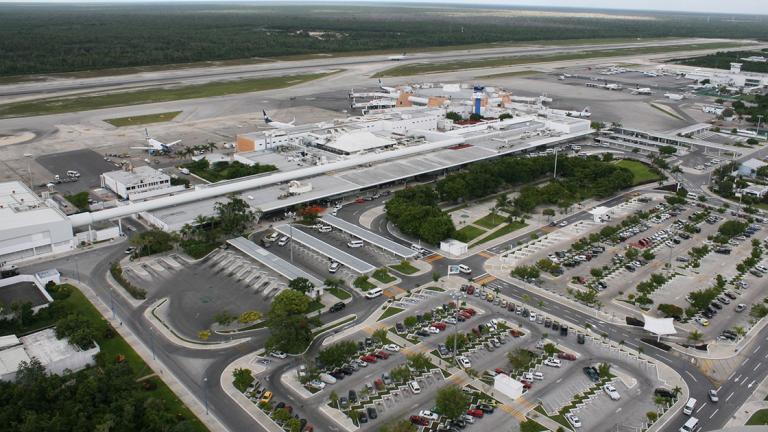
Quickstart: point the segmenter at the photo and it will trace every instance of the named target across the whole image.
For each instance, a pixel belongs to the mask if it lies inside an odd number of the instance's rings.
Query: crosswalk
[[[427,263],[432,263],[440,260],[444,258],[442,255],[437,254],[433,254],[423,259]]]

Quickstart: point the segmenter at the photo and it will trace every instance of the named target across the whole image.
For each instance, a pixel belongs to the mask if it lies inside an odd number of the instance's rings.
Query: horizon
[[[350,4],[383,6],[387,4],[396,5],[424,5],[453,7],[457,6],[481,8],[495,7],[551,9],[617,11],[628,11],[646,13],[672,13],[768,16],[768,2],[757,4],[750,0],[737,0],[733,2],[725,3],[715,0],[700,0],[696,6],[698,10],[690,10],[690,3],[686,0],[648,0],[642,4],[649,6],[638,8],[638,3],[624,0],[580,0],[577,6],[566,0],[540,0],[536,2],[528,1],[485,0],[480,3],[467,0],[403,0],[380,2],[371,1],[343,0],[328,1],[324,0],[242,0],[238,1],[226,0],[164,0],[160,1],[138,0],[30,0],[26,1],[0,0],[0,4],[30,5],[37,4],[65,5],[70,4],[100,4],[104,5],[115,4],[145,3],[160,4],[186,3],[257,4],[305,4],[310,3],[339,5]]]

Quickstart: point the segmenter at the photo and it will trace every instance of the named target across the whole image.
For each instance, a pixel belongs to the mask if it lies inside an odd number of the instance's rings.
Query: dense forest
[[[205,61],[318,53],[378,50],[406,50],[414,48],[512,41],[536,41],[589,38],[634,38],[686,36],[768,39],[768,17],[740,17],[712,15],[611,12],[582,11],[572,9],[562,13],[548,8],[529,14],[512,8],[488,10],[466,7],[437,8],[421,6],[405,7],[381,7],[370,5],[300,5],[175,3],[42,5],[41,4],[0,4],[0,75],[47,73]]]
[[[692,66],[725,69],[730,69],[730,63],[735,62],[742,63],[742,71],[764,73],[768,73],[768,63],[758,62],[747,62],[740,59],[751,56],[768,57],[768,48],[761,51],[725,51],[703,56],[675,60],[675,63]]]

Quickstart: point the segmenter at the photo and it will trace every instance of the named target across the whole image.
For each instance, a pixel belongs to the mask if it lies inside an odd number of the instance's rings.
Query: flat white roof
[[[155,181],[166,181],[171,178],[167,175],[149,166],[138,166],[129,171],[123,170],[112,171],[103,173],[102,175],[126,186]]]
[[[49,207],[44,203],[40,197],[33,192],[25,185],[18,181],[0,183],[0,230],[8,231],[18,228],[64,221],[68,222],[68,218],[62,213],[55,209]]]
[[[340,249],[304,232],[296,226],[292,228],[288,225],[278,225],[275,230],[284,235],[291,237],[291,241],[296,241],[317,252],[361,274],[366,274],[374,271],[376,267]]]
[[[289,281],[300,277],[308,280],[317,287],[324,286],[323,282],[290,263],[243,237],[239,237],[226,241],[231,245],[289,280]]]
[[[360,239],[368,242],[403,258],[413,258],[417,253],[413,250],[407,247],[354,224],[329,214],[321,216],[321,221],[325,223],[348,233]]]
[[[23,361],[29,362],[31,360],[29,356],[22,345],[16,346],[0,350],[0,375],[4,375],[10,373],[15,373],[18,369],[19,363]]]
[[[643,314],[644,324],[644,330],[648,331],[652,333],[660,336],[676,334],[677,333],[673,322],[673,318],[659,318],[653,317]]]
[[[70,357],[73,353],[82,351],[70,343],[67,339],[57,339],[54,329],[46,329],[20,338],[29,356],[38,358],[42,364],[46,365]]]
[[[326,143],[325,146],[347,153],[354,153],[367,150],[388,146],[395,144],[394,140],[377,135],[365,130],[361,130],[343,134]]]

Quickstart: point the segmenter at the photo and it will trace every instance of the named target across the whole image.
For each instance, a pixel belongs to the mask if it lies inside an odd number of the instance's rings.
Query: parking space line
[[[715,410],[709,417],[709,419],[712,419],[719,410],[719,409],[720,408],[716,409]]]

